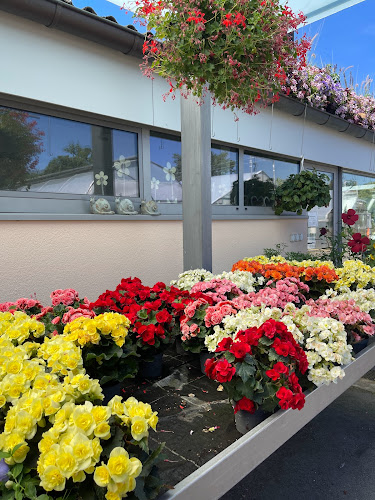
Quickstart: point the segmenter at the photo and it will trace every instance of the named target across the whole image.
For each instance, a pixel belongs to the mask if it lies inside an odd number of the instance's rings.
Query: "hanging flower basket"
[[[212,0],[161,0],[155,1],[141,0],[136,3],[136,15],[143,19],[149,31],[143,45],[144,59],[143,70],[146,75],[152,77],[157,74],[167,79],[170,86],[169,93],[173,94],[175,90],[183,87],[197,96],[203,96],[208,85],[214,101],[224,108],[241,109],[248,114],[256,113],[255,104],[267,105],[278,100],[278,93],[286,81],[287,72],[300,69],[306,65],[305,57],[311,43],[304,37],[295,41],[290,34],[306,20],[303,14],[294,14],[290,8],[280,4],[278,0],[230,0],[226,1]]]

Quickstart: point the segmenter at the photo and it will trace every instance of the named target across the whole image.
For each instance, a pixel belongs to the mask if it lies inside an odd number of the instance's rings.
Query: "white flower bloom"
[[[213,279],[214,275],[210,272],[204,269],[195,269],[193,270],[186,271],[178,275],[178,280],[174,280],[170,282],[170,284],[179,288],[182,290],[188,290],[190,291],[193,286],[197,283],[201,281],[209,281]]]
[[[163,168],[164,173],[165,171],[166,180],[169,181],[175,181],[175,179],[176,167],[171,167],[171,165],[168,161],[166,167]]]
[[[119,160],[114,162],[114,167],[118,176],[118,177],[129,176],[130,173],[129,168],[131,164],[131,160],[126,160],[124,156],[120,155]]]
[[[95,174],[96,184],[98,185],[102,185],[106,186],[107,185],[108,175],[105,175],[104,172],[105,171],[101,171],[97,174]]]
[[[159,185],[160,181],[154,177],[152,177],[151,182],[151,189],[157,190],[158,188],[159,190]]]

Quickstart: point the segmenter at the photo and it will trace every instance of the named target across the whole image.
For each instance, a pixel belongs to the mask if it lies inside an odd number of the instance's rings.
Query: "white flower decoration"
[[[159,190],[159,185],[160,181],[154,177],[152,177],[151,182],[151,189],[157,190],[158,188]]]
[[[108,175],[106,175],[105,176],[104,171],[101,171],[97,174],[95,174],[96,184],[99,185],[105,186],[107,185]]]
[[[168,161],[166,167],[163,168],[164,173],[165,172],[167,181],[174,181],[175,179],[176,167],[171,167],[170,161],[169,163]]]
[[[227,189],[226,190],[226,185],[224,184],[220,184],[218,188],[219,194],[222,195],[226,193]]]
[[[120,155],[119,160],[114,162],[114,168],[116,169],[118,177],[127,176],[131,175],[130,174],[129,168],[131,164],[131,160],[126,160],[124,156]]]

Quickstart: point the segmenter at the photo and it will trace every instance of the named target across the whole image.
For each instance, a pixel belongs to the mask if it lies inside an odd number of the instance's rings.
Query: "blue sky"
[[[351,72],[359,90],[362,82],[369,76],[375,78],[375,52],[374,48],[375,42],[375,0],[365,0],[365,1],[306,27],[305,32],[312,37],[317,35],[313,45],[313,49],[310,54],[310,62],[319,66],[323,64],[331,64],[336,65],[340,68],[348,68],[347,75]],[[75,6],[82,8],[88,5],[92,6],[99,16],[113,15],[119,23],[124,25],[133,24],[132,15],[124,12],[116,5],[106,0],[73,0]],[[139,31],[145,30],[137,24],[136,26]]]

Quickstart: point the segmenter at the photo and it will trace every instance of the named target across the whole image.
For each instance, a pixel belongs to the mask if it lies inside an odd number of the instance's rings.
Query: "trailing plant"
[[[274,211],[276,215],[280,215],[284,211],[296,212],[300,216],[303,210],[310,210],[316,206],[320,207],[324,206],[328,206],[331,199],[328,181],[328,177],[324,174],[308,170],[303,170],[297,174],[291,174],[281,185],[276,188]]]
[[[144,58],[143,70],[146,75],[152,77],[157,74],[167,79],[170,86],[169,93],[173,94],[183,87],[197,96],[203,96],[208,86],[214,101],[223,108],[240,109],[249,114],[256,113],[255,104],[267,105],[278,100],[278,93],[286,82],[286,73],[294,69],[299,69],[305,66],[306,53],[311,44],[305,37],[295,40],[289,35],[306,20],[302,13],[294,14],[290,8],[282,4],[277,0],[190,0],[136,0],[136,15],[147,24],[148,33],[143,46]]]

